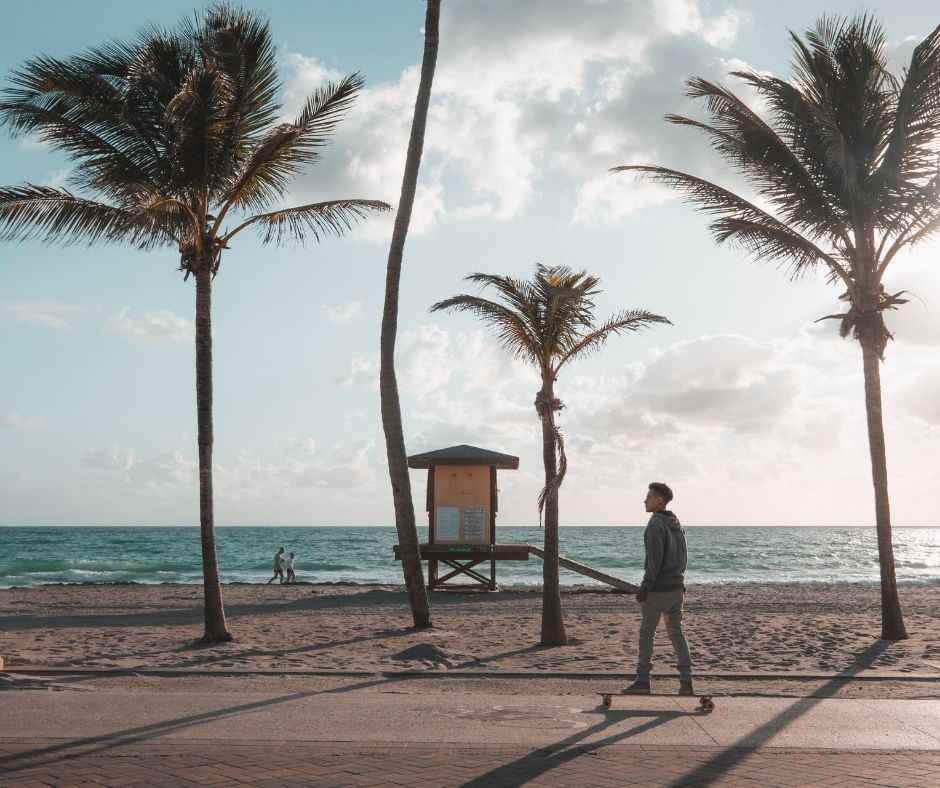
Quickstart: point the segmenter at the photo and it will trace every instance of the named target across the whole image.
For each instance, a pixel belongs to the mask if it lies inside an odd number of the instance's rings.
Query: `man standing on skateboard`
[[[679,695],[693,695],[691,656],[682,628],[683,601],[685,589],[684,576],[687,565],[687,548],[685,534],[676,515],[666,508],[674,496],[670,487],[662,482],[650,483],[645,500],[645,510],[652,514],[644,533],[645,558],[645,573],[636,598],[641,607],[642,621],[640,628],[638,662],[635,681],[623,690],[623,694],[649,694],[655,633],[661,617],[665,619],[667,632],[676,655],[680,677]]]

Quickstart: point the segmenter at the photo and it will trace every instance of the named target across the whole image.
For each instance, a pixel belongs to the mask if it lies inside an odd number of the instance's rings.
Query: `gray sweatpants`
[[[646,600],[641,603],[642,622],[640,627],[638,664],[636,673],[638,679],[648,681],[651,673],[655,633],[661,618],[665,618],[667,632],[676,655],[680,680],[692,681],[691,655],[682,628],[684,590],[667,592],[649,592]]]

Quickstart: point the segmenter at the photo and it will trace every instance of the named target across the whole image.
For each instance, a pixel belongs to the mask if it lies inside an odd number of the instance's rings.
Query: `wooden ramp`
[[[559,556],[559,565],[565,568],[579,573],[629,593],[634,594],[638,592],[638,587],[632,584],[598,571],[588,566],[563,557]],[[529,543],[529,552],[534,555],[544,560],[545,554],[543,550]]]

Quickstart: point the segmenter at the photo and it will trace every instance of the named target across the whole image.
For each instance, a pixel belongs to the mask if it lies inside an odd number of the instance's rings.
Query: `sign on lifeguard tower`
[[[492,542],[491,514],[495,514],[491,486],[493,468],[478,466],[441,466],[431,470],[429,484],[433,484],[433,505],[429,522],[431,543],[479,544],[488,544]]]
[[[480,587],[496,591],[495,569],[497,560],[529,560],[528,544],[496,544],[495,522],[498,505],[496,475],[497,469],[518,469],[518,457],[466,445],[459,445],[408,457],[409,468],[428,470],[426,507],[429,515],[429,542],[420,545],[421,558],[428,561],[428,584],[430,589]],[[489,578],[473,568],[485,561],[490,563]],[[474,582],[459,584],[449,582],[460,575]],[[438,575],[439,563],[452,570],[442,576]],[[396,544],[395,557],[400,560],[400,551]]]

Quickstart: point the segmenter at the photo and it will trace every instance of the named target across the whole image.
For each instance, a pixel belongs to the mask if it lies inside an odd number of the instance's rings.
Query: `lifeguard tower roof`
[[[500,469],[518,469],[519,457],[488,450],[463,444],[408,457],[408,467],[416,469],[424,469],[439,465],[474,466],[490,466]]]

